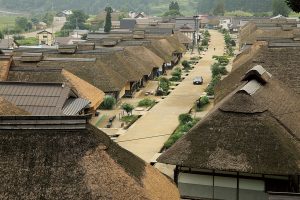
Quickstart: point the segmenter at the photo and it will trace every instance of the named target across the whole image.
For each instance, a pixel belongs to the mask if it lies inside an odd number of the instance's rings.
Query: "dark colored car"
[[[203,80],[202,76],[198,76],[200,77],[195,77],[193,80],[193,84],[196,85],[202,85],[203,84]]]

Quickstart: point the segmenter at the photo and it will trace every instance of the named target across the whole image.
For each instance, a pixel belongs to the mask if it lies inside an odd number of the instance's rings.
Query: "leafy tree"
[[[300,1],[298,0],[286,0],[287,5],[295,12],[299,13],[300,11]]]
[[[31,29],[32,29],[32,23],[28,21],[29,20],[25,17],[17,17],[15,20],[15,24],[16,28],[20,28],[18,29],[25,31],[23,30],[27,31]]]
[[[189,122],[193,121],[193,119],[190,114],[183,114],[179,115],[179,119],[178,117],[180,124],[187,124]]]
[[[223,0],[219,0],[214,9],[213,12],[214,15],[217,16],[219,15],[224,16],[225,12],[225,7],[224,2]]]
[[[191,67],[188,61],[187,60],[183,60],[185,61],[182,61],[182,65],[184,68],[185,69],[190,69]]]
[[[100,108],[104,109],[108,109],[109,110],[113,109],[113,108],[116,103],[116,99],[112,96],[108,95],[106,96],[105,96],[104,100],[101,105]]]
[[[0,31],[0,39],[4,39],[4,35],[2,31]]]
[[[31,20],[31,22],[35,25],[39,23],[39,19],[36,17],[32,17]]]
[[[75,30],[77,25],[79,29],[86,29],[89,27],[85,24],[86,22],[86,20],[90,17],[81,10],[72,10],[73,14],[70,15],[67,19],[67,21],[63,27],[62,30],[67,31]]]
[[[182,16],[181,12],[180,14],[180,9],[179,5],[177,1],[176,2],[172,1],[169,5],[169,11],[165,12],[163,16],[168,17],[168,16],[171,17]]]
[[[285,1],[283,0],[273,0],[272,6],[273,10],[273,14],[274,16],[278,15],[282,15],[287,17],[289,15],[290,11],[290,10]]]
[[[104,32],[110,32],[111,30],[112,24],[111,19],[112,21],[111,16],[111,14],[113,11],[111,7],[106,7],[105,9],[106,13],[106,17],[105,21]]]
[[[123,103],[125,104],[121,104],[123,105],[121,106],[124,111],[126,111],[127,115],[130,115],[132,112],[134,108],[134,106],[128,103]]]
[[[164,94],[167,94],[168,90],[169,91],[171,83],[167,78],[163,77],[162,76],[159,80],[159,86],[158,86],[160,90],[162,90]]]
[[[54,15],[53,13],[48,12],[42,17],[42,21],[48,25],[48,26],[52,24],[53,23]]]

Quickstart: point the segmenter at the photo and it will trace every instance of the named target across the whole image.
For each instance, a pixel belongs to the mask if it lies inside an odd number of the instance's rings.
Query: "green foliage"
[[[104,32],[105,32],[107,33],[111,31],[112,23],[111,14],[113,11],[114,10],[110,7],[106,7],[105,9],[106,13],[106,17],[105,21]]]
[[[155,103],[156,105],[155,100],[152,100],[148,98],[146,98],[144,99],[140,101],[139,100],[138,106],[141,107],[151,107],[155,105]]]
[[[175,10],[180,11],[180,9],[179,5],[177,1],[174,2],[173,0],[169,5],[169,10]]]
[[[169,10],[162,15],[165,17],[170,17],[183,16],[180,12],[180,8],[178,3],[177,1],[175,2],[172,1],[169,5]]]
[[[180,124],[185,124],[193,120],[193,119],[190,114],[186,113],[188,114],[183,114],[179,115],[178,121],[179,119]]]
[[[178,67],[177,67],[172,71],[171,76],[172,74],[172,78],[170,78],[170,81],[180,81],[181,80],[181,76],[182,70]]]
[[[213,14],[216,16],[224,16],[225,12],[225,7],[224,0],[219,0],[213,11]]]
[[[192,115],[187,114],[184,114],[180,115],[182,119],[179,119],[180,123],[180,124],[174,132],[166,142],[165,141],[164,147],[168,149],[169,148],[179,139],[193,127],[194,127],[199,120],[200,119],[195,118],[194,120],[191,116]]]
[[[32,23],[28,21],[29,20],[25,17],[17,17],[15,20],[15,26],[16,28],[21,30],[24,31],[28,31],[32,29]]]
[[[108,95],[106,96],[105,96],[104,100],[100,106],[101,109],[105,109],[109,110],[113,109],[114,105],[115,107],[116,101],[116,99],[112,96]]]
[[[209,40],[206,38],[204,38],[201,43],[202,46],[208,46],[208,44]]]
[[[62,28],[61,32],[62,31],[67,31],[69,32],[77,28],[76,26],[78,26],[79,29],[88,29],[89,27],[85,24],[87,19],[90,17],[81,10],[72,10],[73,14],[70,15],[67,19],[67,21]]]
[[[168,79],[164,77],[160,77],[159,80],[159,90],[160,90],[166,95],[168,92],[170,88],[171,83]]]
[[[184,69],[190,69],[191,67],[190,63],[186,60],[184,60],[183,62],[182,60],[182,65]]]
[[[38,39],[34,37],[28,37],[30,38],[25,38],[17,40],[16,41],[17,44],[23,46],[34,46],[39,44]]]
[[[288,6],[284,0],[273,0],[272,5],[273,10],[273,14],[274,16],[281,15],[288,17],[288,16],[290,12],[290,10]]]
[[[54,15],[53,13],[48,12],[42,17],[42,21],[48,25],[48,26],[52,24],[53,23]]]
[[[218,62],[218,66],[219,65],[225,66],[229,64],[229,60],[227,56],[218,56],[214,55],[212,58],[216,60]]]
[[[202,108],[206,105],[209,104],[209,98],[206,96],[202,96],[204,97],[200,97],[200,98],[197,102],[197,108]]]
[[[221,79],[221,75],[216,75],[218,76],[214,76],[208,86],[205,90],[205,92],[208,93],[206,94],[210,96],[214,95],[214,89],[217,84],[218,84]]]
[[[299,13],[300,11],[300,1],[298,0],[286,0],[287,5],[295,12]]]
[[[134,108],[134,106],[128,103],[124,103],[124,105],[123,103],[121,107],[129,116],[131,114]]]
[[[123,116],[121,119],[121,121],[125,122],[127,124],[131,124],[135,122],[139,117],[138,115],[130,115],[126,116]]]

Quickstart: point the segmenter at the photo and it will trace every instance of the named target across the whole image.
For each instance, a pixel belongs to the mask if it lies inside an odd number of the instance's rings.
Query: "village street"
[[[144,160],[149,163],[155,154],[159,152],[163,146],[165,141],[167,140],[179,124],[178,120],[178,116],[183,113],[187,113],[193,106],[196,100],[201,96],[211,79],[210,65],[215,61],[212,58],[213,55],[223,55],[225,45],[223,35],[217,31],[213,30],[211,32],[211,42],[208,50],[204,56],[186,78],[167,97],[155,106],[146,114],[141,118],[115,141],[124,148],[130,151]],[[197,76],[202,76],[204,79],[204,85],[193,85],[193,79]],[[197,56],[197,54],[190,55],[188,52],[184,57]]]

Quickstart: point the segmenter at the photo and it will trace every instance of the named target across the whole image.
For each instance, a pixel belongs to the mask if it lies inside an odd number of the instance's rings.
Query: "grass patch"
[[[138,115],[127,115],[129,116],[125,116],[121,118],[121,121],[126,122],[124,123],[129,124],[136,121],[139,117]]]
[[[146,98],[144,99],[140,101],[139,100],[138,106],[141,107],[151,107],[155,105],[156,104],[155,100],[152,100],[148,98]]]
[[[39,43],[37,38],[33,37],[28,37],[30,38],[27,38],[15,41],[20,45],[23,46],[31,46],[38,45]]]
[[[191,116],[189,117],[185,117],[185,120],[179,119],[181,122],[180,124],[173,133],[167,141],[165,142],[164,147],[166,149],[170,148],[174,143],[190,130],[200,119],[198,118],[192,118]]]

